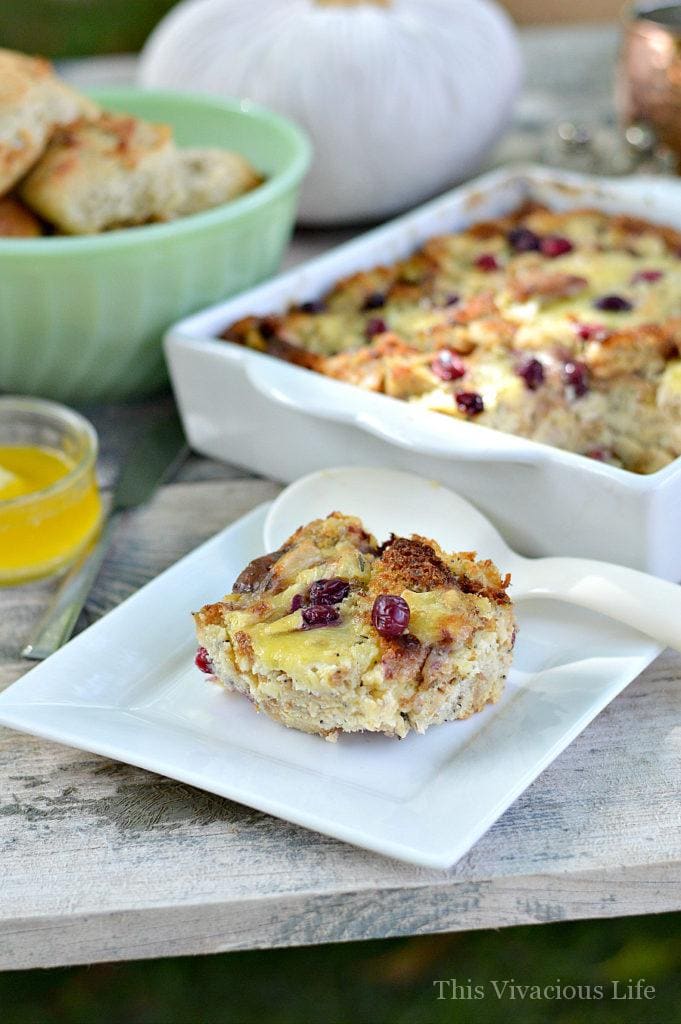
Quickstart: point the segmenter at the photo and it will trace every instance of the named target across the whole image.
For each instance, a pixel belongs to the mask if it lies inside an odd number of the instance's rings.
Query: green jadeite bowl
[[[242,152],[267,179],[262,186],[230,203],[168,223],[113,231],[96,236],[0,239],[0,391],[38,395],[72,402],[119,400],[149,394],[163,385],[166,378],[161,346],[162,333],[175,319],[251,286],[276,272],[294,224],[299,187],[309,164],[311,150],[305,135],[289,121],[254,105],[165,92],[128,88],[91,93],[103,107],[171,125],[180,146],[219,146]]]

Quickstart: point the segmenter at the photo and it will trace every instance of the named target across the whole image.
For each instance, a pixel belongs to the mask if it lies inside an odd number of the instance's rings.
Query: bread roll
[[[45,153],[20,187],[21,196],[28,205],[65,234],[94,234],[111,228],[130,226],[167,218],[181,201],[180,175],[171,130],[168,126],[148,123],[131,116],[104,113],[95,121],[82,120],[56,132]]]
[[[67,124],[80,117],[94,117],[98,111],[96,104],[77,93],[56,77],[48,61],[0,48],[0,195],[5,194],[26,174],[44,150],[55,127]]]
[[[231,151],[212,148],[190,148],[177,151],[181,181],[181,200],[173,212],[174,216],[183,216],[212,208],[227,202],[251,190],[261,184],[263,179],[246,159],[239,154]]]

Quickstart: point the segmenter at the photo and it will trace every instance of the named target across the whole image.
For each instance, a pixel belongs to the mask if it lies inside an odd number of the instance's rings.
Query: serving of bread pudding
[[[589,209],[560,213],[534,204],[503,217],[431,239],[410,257],[342,279],[328,294],[275,315],[246,317],[224,330],[224,338],[354,385],[454,417],[542,442],[638,473],[653,473],[681,455],[681,233],[640,220]]]
[[[151,123],[130,115],[108,112],[58,79],[49,61],[0,48],[0,201],[5,204],[0,212],[0,236],[29,237],[44,234],[93,234],[112,229],[171,220],[223,204],[260,185],[263,179],[242,155],[222,148],[181,149],[176,146],[170,126]]]
[[[403,737],[411,730],[422,734],[429,726],[467,717],[500,698],[510,665],[515,635],[514,612],[507,592],[509,577],[502,578],[492,562],[477,560],[473,552],[445,553],[436,542],[419,536],[395,537],[380,545],[358,518],[335,512],[298,529],[277,551],[252,561],[235,581],[231,594],[194,614],[198,641],[197,665],[229,689],[245,694],[258,710],[287,726],[335,740],[341,732],[368,731]]]

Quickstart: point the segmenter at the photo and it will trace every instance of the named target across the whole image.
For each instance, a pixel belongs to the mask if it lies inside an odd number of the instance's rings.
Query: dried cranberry
[[[663,278],[664,272],[660,270],[648,269],[650,270],[640,270],[633,275],[631,279],[631,284],[636,284],[641,282],[646,283],[654,283]]]
[[[572,251],[574,247],[572,242],[567,238],[560,236],[553,236],[549,235],[541,239],[540,246],[540,250],[542,254],[550,258],[555,258],[566,254]]]
[[[529,358],[520,364],[517,368],[516,372],[524,381],[527,388],[532,391],[537,390],[544,382],[545,377],[543,363],[536,358]]]
[[[199,647],[194,660],[196,667],[206,674],[214,674],[214,667],[206,649],[203,647]]]
[[[589,391],[589,377],[588,370],[585,364],[575,361],[569,361],[565,363],[563,370],[563,378],[564,382],[572,391],[575,397],[581,397]]]
[[[524,252],[537,251],[540,247],[540,238],[535,232],[525,227],[518,227],[511,230],[508,234],[508,241],[513,250],[520,253]]]
[[[277,327],[275,322],[270,319],[266,318],[261,321],[259,327],[262,337],[268,340],[273,338],[277,333]]]
[[[324,302],[321,300],[303,302],[299,307],[301,312],[309,314],[317,314],[325,311],[326,307]]]
[[[616,294],[609,294],[601,297],[594,302],[594,307],[600,310],[611,312],[625,312],[629,311],[633,308],[633,304],[625,298]]]
[[[475,259],[475,267],[484,272],[492,272],[500,269],[499,263],[495,255],[490,253],[482,254]]]
[[[365,329],[366,337],[371,338],[379,334],[384,333],[388,330],[387,325],[383,319],[379,318],[373,318],[368,321]]]
[[[303,629],[316,628],[331,625],[337,623],[340,619],[340,615],[338,611],[335,607],[328,605],[316,604],[302,609]]]
[[[298,610],[303,607],[304,601],[302,595],[298,594],[293,597],[291,604],[290,611],[292,613]]]
[[[397,637],[404,633],[410,621],[410,609],[406,601],[401,596],[386,594],[382,594],[375,599],[372,610],[372,623],[375,629],[383,636],[389,638]]]
[[[610,449],[604,448],[595,448],[585,452],[586,456],[597,461],[606,463],[611,461],[613,458],[613,453]]]
[[[346,580],[337,577],[318,580],[310,586],[309,599],[311,605],[334,605],[340,603],[348,596],[350,589],[350,584]]]
[[[383,307],[385,305],[386,299],[385,294],[378,292],[373,292],[368,295],[365,300],[362,308],[366,311]]]
[[[576,323],[575,330],[579,339],[585,341],[603,341],[608,337],[609,331],[605,326],[593,323]]]
[[[460,378],[464,376],[466,371],[463,363],[458,354],[447,349],[442,349],[431,363],[431,370],[437,377],[444,381],[452,381]]]
[[[484,412],[484,402],[482,396],[475,392],[460,392],[455,397],[455,401],[460,411],[464,412],[469,416],[474,416]]]

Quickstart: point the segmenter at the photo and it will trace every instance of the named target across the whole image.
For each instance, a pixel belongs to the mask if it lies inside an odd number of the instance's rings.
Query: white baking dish
[[[216,338],[229,325],[243,316],[283,311],[290,303],[315,299],[345,275],[402,258],[432,236],[508,212],[529,198],[559,209],[591,206],[615,213],[629,213],[681,229],[681,183],[665,178],[602,179],[525,166],[490,173],[267,283],[177,323],[167,333],[165,344],[171,378],[189,441],[197,451],[287,482],[316,469],[342,464],[395,466],[439,479],[474,501],[496,524],[515,548],[527,555],[576,555],[618,562],[674,580],[681,580],[681,459],[651,475],[642,476],[542,444],[458,420],[340,382]]]

